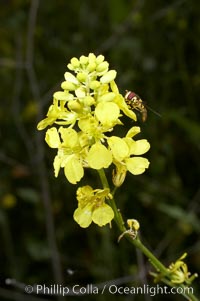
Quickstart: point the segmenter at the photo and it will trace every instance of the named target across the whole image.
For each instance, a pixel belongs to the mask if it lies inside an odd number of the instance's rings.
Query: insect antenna
[[[157,115],[157,116],[162,117],[162,115],[153,109],[144,102],[145,107],[152,112]]]

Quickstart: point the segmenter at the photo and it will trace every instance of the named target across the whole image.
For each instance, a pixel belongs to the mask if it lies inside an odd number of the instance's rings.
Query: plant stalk
[[[132,236],[127,233],[124,234],[124,235],[128,241],[142,252],[149,260],[151,264],[163,277],[162,276],[161,281],[167,284],[171,287],[176,287],[178,286],[177,285],[171,282],[170,279],[170,272],[154,255],[141,241],[138,236],[136,238],[130,237]],[[114,220],[117,225],[117,226],[121,233],[122,235],[126,230],[127,232],[123,218],[119,210],[116,205],[114,198],[114,197],[108,201],[109,204],[112,208],[114,212]],[[181,287],[183,291],[182,295],[188,300],[193,301],[198,301],[194,294],[189,293],[185,293],[187,287],[182,284],[177,287]],[[99,175],[103,186],[103,188],[108,188],[110,189],[105,172],[102,168],[101,170],[98,170]]]

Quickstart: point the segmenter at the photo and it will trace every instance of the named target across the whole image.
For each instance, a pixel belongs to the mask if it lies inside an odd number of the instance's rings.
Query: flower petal
[[[91,168],[96,169],[107,168],[112,162],[112,155],[110,151],[103,145],[99,143],[98,144],[94,144],[90,149],[87,157],[88,163]]]
[[[78,136],[77,132],[73,129],[71,128],[67,128],[61,127],[60,126],[59,131],[61,135],[61,137],[63,141],[63,145],[66,147],[72,148],[76,146],[78,142]]]
[[[92,218],[93,222],[99,225],[100,227],[105,225],[111,222],[111,221],[114,217],[114,213],[111,207],[108,205],[104,203],[104,204],[93,211]]]
[[[143,139],[135,141],[134,142],[132,145],[131,143],[130,154],[137,155],[141,155],[145,153],[150,149],[150,145],[148,141],[146,139]]]
[[[50,117],[48,117],[42,120],[38,123],[37,128],[38,130],[42,130],[44,129],[48,126],[53,124],[56,119],[56,117],[52,117],[52,118]]]
[[[77,85],[79,84],[79,82],[75,76],[71,73],[69,72],[65,72],[64,76],[66,81]]]
[[[100,82],[104,84],[107,83],[109,83],[114,80],[117,74],[118,73],[114,70],[111,70],[109,71],[103,75],[100,79]]]
[[[53,128],[48,129],[46,133],[45,140],[50,147],[53,148],[58,148],[60,145],[60,139],[57,129],[55,127],[51,127]]]
[[[75,184],[80,181],[84,174],[84,170],[82,165],[78,159],[78,158],[74,156],[70,156],[66,161],[64,169],[64,172],[67,179],[70,183]]]
[[[98,120],[104,125],[113,126],[117,122],[120,112],[119,108],[118,107],[115,103],[109,102],[102,102],[98,104],[95,110],[95,114]]]
[[[136,126],[134,126],[127,132],[126,137],[130,137],[131,138],[137,134],[141,132],[140,127]]]
[[[134,175],[138,175],[143,173],[144,172],[146,168],[148,168],[150,163],[149,162],[146,158],[140,157],[136,157],[132,158],[129,158],[125,160],[126,165],[129,172],[130,172]]]
[[[92,210],[91,205],[88,205],[83,208],[84,209],[78,208],[76,209],[73,216],[74,220],[83,228],[86,228],[91,224],[92,220]]]
[[[116,160],[120,162],[121,161],[125,159],[129,154],[129,150],[128,146],[124,140],[116,136],[111,136],[113,137],[108,138],[108,144],[110,147],[113,155]]]
[[[57,177],[60,170],[61,164],[61,160],[60,156],[57,155],[54,159],[53,165],[54,167],[54,171],[55,177]]]
[[[77,194],[78,206],[81,208],[85,207],[91,200],[94,195],[94,193],[92,187],[88,185],[80,187],[77,190]]]

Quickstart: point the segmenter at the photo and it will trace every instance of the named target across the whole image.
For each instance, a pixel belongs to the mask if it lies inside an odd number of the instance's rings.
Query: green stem
[[[103,169],[99,169],[101,170],[98,170],[99,175],[103,186],[103,188],[109,188],[110,189],[107,179],[106,174],[105,176],[105,171]]]
[[[127,239],[132,244],[136,247],[148,258],[150,262],[163,277],[162,279],[161,277],[161,281],[167,284],[172,287],[177,287],[177,286],[167,279],[168,277],[170,280],[170,274],[168,270],[154,255],[141,241],[138,236],[135,240],[128,233],[124,235]],[[117,209],[114,197],[110,200],[109,199],[109,204],[112,208],[114,212],[114,219],[121,233],[123,233],[127,230],[124,224],[124,221],[119,209]],[[110,189],[105,173],[103,169],[99,170],[98,171],[103,187],[105,188],[109,188]],[[187,299],[193,301],[198,301],[198,299],[192,294],[183,292],[182,295]],[[179,287],[182,287],[184,292],[185,285],[181,284]]]
[[[122,216],[119,210],[117,209],[116,204],[114,198],[113,198],[108,201],[109,204],[112,208],[114,212],[114,219],[117,224],[118,227],[122,233],[126,230]],[[98,170],[99,175],[103,186],[103,188],[108,188],[110,189],[105,173],[103,169],[99,169],[101,170]]]
[[[148,258],[150,262],[157,270],[157,271],[166,276],[170,275],[169,274],[168,270],[153,254],[147,247],[145,247],[139,238],[133,239],[129,236],[130,237],[127,237],[130,242],[139,249],[140,249],[143,254]]]

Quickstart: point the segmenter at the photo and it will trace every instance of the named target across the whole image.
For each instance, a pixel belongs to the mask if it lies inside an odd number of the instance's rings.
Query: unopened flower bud
[[[99,88],[100,86],[100,82],[96,80],[92,81],[89,83],[89,85],[90,89],[95,90]]]
[[[116,96],[114,92],[109,92],[107,93],[106,93],[100,97],[98,99],[99,102],[106,102],[113,101]]]
[[[85,82],[87,78],[87,77],[86,73],[80,72],[77,74],[77,80],[80,82]]]
[[[94,53],[89,53],[88,57],[89,59],[89,63],[93,63],[96,62],[96,55],[95,57]]]
[[[95,99],[94,98],[90,96],[86,96],[83,100],[84,106],[89,106],[89,107],[93,105],[94,103],[95,105]]]
[[[86,69],[90,72],[93,72],[96,68],[96,63],[94,62],[90,62],[87,67]]]
[[[89,57],[87,57],[83,55],[82,55],[79,60],[82,65],[83,65],[87,64],[89,59],[87,58]]]
[[[126,169],[122,170],[124,171],[119,172],[119,170],[117,171],[113,170],[112,177],[112,179],[114,186],[119,187],[122,185],[125,179],[126,175]]]
[[[69,93],[65,91],[58,91],[53,94],[53,98],[57,100],[62,100],[67,101],[69,98]]]
[[[107,72],[109,66],[108,62],[105,61],[101,63],[97,66],[96,70],[97,72],[101,72],[106,71]]]
[[[64,81],[63,83],[62,81],[61,88],[64,90],[72,91],[76,89],[76,85],[70,82],[66,81]]]
[[[68,102],[68,108],[73,111],[77,112],[81,110],[82,108],[81,104],[76,100],[72,100]]]
[[[78,59],[74,57],[70,60],[72,66],[75,68],[79,67],[80,63]]]
[[[102,55],[98,55],[96,59],[96,63],[99,64],[103,62],[104,60],[104,56]]]
[[[76,84],[80,84],[79,83],[77,79],[73,74],[69,72],[65,72],[64,76],[66,81]]]
[[[117,74],[118,73],[114,70],[111,70],[106,73],[100,78],[100,82],[104,84],[109,83],[114,80]]]

